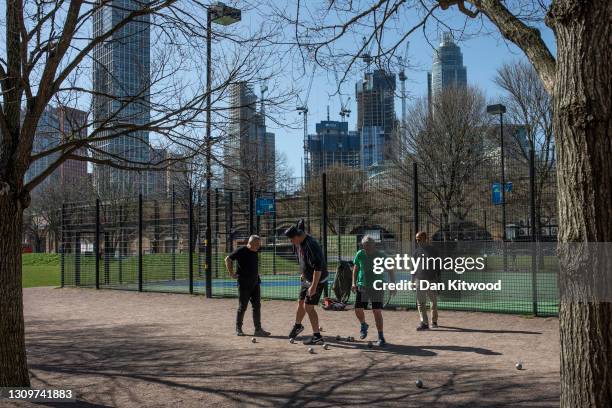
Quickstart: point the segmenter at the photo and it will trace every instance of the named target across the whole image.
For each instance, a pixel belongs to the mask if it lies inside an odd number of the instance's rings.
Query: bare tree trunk
[[[23,210],[19,200],[15,200],[13,194],[0,195],[0,346],[0,387],[19,386],[26,387],[30,385],[27,365],[25,345],[22,288],[21,253],[22,222]]]
[[[612,242],[612,214],[609,203],[612,192],[612,124],[611,118],[612,78],[610,40],[612,36],[612,6],[609,0],[598,0],[579,2],[572,0],[559,0],[554,3],[549,17],[556,31],[558,56],[555,89],[555,114],[554,125],[558,149],[559,235],[560,242]],[[569,302],[562,299],[560,306],[561,376],[561,406],[569,408],[590,407],[612,407],[612,303]],[[588,261],[572,259],[561,253],[562,282],[570,289],[586,284],[580,280],[600,279],[598,284],[609,283],[610,275],[588,276],[584,272],[576,273],[575,265],[588,265]]]

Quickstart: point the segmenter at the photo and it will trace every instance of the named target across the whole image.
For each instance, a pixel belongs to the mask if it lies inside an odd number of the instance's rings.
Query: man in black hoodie
[[[328,281],[328,272],[323,252],[318,242],[311,236],[305,233],[301,227],[300,223],[296,226],[292,226],[284,233],[291,241],[294,246],[300,267],[302,283],[296,313],[295,324],[290,333],[288,338],[294,338],[305,329],[301,322],[307,313],[313,330],[313,336],[309,339],[305,340],[304,344],[310,345],[323,344],[324,341],[320,333],[318,316],[315,307],[319,302],[322,293]]]

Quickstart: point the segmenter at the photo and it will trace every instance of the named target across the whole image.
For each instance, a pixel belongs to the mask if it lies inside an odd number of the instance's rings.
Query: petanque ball
[[[341,336],[339,335],[337,335],[336,338],[337,341],[340,341],[341,340]]]
[[[373,348],[373,343],[370,341],[368,341],[367,346],[369,348]]]
[[[324,346],[323,346],[325,350],[328,350],[329,349],[329,345],[328,344],[324,344]]]
[[[416,387],[418,388],[422,388],[423,386],[423,382],[419,379],[417,379],[415,383]]]
[[[519,362],[515,364],[516,369],[518,370],[522,370],[523,366],[522,368],[522,364],[523,363]]]
[[[310,348],[309,346],[308,351],[310,354],[314,354],[314,350],[311,346]]]
[[[319,331],[322,332],[323,330],[323,328],[321,327],[319,327]]]
[[[294,338],[290,338],[289,342],[291,343],[289,344],[294,344],[295,342]]]
[[[256,343],[257,341],[258,340],[254,337],[251,339],[252,343]]]

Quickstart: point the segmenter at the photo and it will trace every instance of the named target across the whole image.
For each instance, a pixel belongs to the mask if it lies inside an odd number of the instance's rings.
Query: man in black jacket
[[[225,265],[231,277],[238,280],[239,296],[239,305],[236,318],[236,335],[240,336],[244,335],[242,328],[244,315],[250,301],[252,305],[253,318],[255,329],[254,336],[267,336],[271,334],[261,328],[261,307],[260,280],[258,272],[258,258],[257,251],[259,250],[261,243],[260,237],[256,235],[251,235],[246,246],[241,246],[225,258]],[[234,274],[233,261],[237,261],[237,272]]]
[[[301,287],[296,314],[295,324],[290,333],[288,338],[294,338],[305,329],[301,322],[307,313],[313,330],[313,336],[309,339],[304,341],[304,344],[311,345],[325,343],[320,333],[318,316],[315,307],[319,302],[322,293],[327,283],[328,277],[328,273],[322,249],[317,241],[298,227],[292,226],[285,233],[294,246],[300,267],[302,284]]]
[[[416,241],[417,247],[412,258],[421,258],[422,262],[426,262],[429,257],[430,260],[429,265],[421,265],[413,275],[413,280],[416,287],[416,291],[417,305],[421,323],[416,330],[419,331],[430,329],[427,311],[427,297],[431,302],[431,319],[432,323],[431,327],[438,328],[437,294],[435,290],[420,288],[420,281],[425,280],[431,283],[439,281],[439,271],[433,266],[438,262],[433,262],[433,258],[437,258],[439,255],[428,239],[426,232],[422,231],[416,234]]]

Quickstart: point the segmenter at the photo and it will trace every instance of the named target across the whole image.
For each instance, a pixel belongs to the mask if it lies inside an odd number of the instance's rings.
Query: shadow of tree
[[[227,345],[211,336],[185,335],[171,327],[142,324],[95,326],[79,320],[64,320],[59,324],[41,320],[28,322],[27,344],[33,384],[55,388],[70,387],[77,391],[78,407],[137,406],[278,406],[288,407],[385,406],[418,407],[431,404],[436,407],[495,407],[558,406],[558,383],[555,379],[513,376],[479,365],[472,367],[445,359],[437,360],[436,350],[492,355],[501,354],[484,348],[449,346],[413,346],[395,345],[367,350],[365,343],[330,342],[332,350],[309,355],[301,345],[285,345],[286,339],[269,339],[266,343],[243,347]],[[334,348],[366,348],[365,352],[346,350],[334,354]],[[414,386],[415,378],[421,378],[426,385],[420,390]]]

